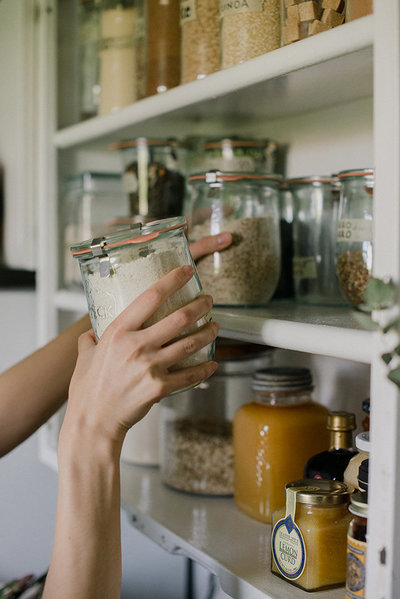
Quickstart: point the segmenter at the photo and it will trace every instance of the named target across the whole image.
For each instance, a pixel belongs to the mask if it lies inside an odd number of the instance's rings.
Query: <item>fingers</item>
[[[94,333],[92,329],[91,329],[81,334],[78,339],[78,349],[80,352],[85,350],[96,345],[95,337]]]
[[[224,249],[229,246],[232,242],[232,237],[231,233],[224,232],[217,235],[208,236],[190,244],[190,249],[193,259],[196,260],[200,258],[205,255]]]
[[[197,330],[196,332],[179,339],[167,346],[161,349],[159,354],[160,364],[167,368],[169,368],[191,356],[214,341],[218,335],[219,327],[217,323],[213,322],[210,322]]]
[[[160,398],[165,397],[171,393],[190,387],[194,386],[205,380],[214,374],[218,366],[217,362],[210,361],[193,367],[175,371],[167,375],[164,380],[162,394],[160,394]]]

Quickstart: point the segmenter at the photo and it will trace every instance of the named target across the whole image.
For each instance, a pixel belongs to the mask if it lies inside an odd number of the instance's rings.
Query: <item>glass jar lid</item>
[[[332,177],[326,176],[314,175],[309,176],[298,177],[286,180],[289,188],[293,186],[309,184],[317,185],[326,184],[332,184]]]
[[[244,148],[263,148],[272,146],[276,148],[276,143],[269,140],[248,140],[233,138],[226,138],[218,140],[210,140],[206,142],[201,146],[203,150],[217,149]]]
[[[349,509],[350,512],[356,515],[364,517],[368,517],[368,494],[365,492],[360,492],[358,491],[352,494]]]
[[[333,411],[329,412],[327,422],[327,428],[333,431],[343,432],[348,431],[353,431],[356,427],[355,414],[343,411]]]
[[[373,182],[374,178],[374,169],[368,168],[363,169],[355,169],[345,170],[338,173],[337,177],[341,180],[348,178],[354,178],[365,177]]]
[[[270,182],[279,186],[281,185],[283,178],[280,174],[265,175],[260,173],[230,172],[222,172],[218,170],[213,170],[207,172],[194,175],[188,177],[188,182],[201,181],[212,184],[215,183],[220,183],[234,181]]]
[[[124,140],[118,142],[110,144],[109,148],[112,150],[121,149],[144,147],[177,147],[181,144],[174,138],[160,139],[151,139],[143,137],[137,137],[139,138]]]
[[[256,371],[252,378],[252,389],[264,393],[283,394],[304,392],[313,390],[313,385],[312,376],[310,370],[306,368],[290,367],[273,367]]]
[[[286,485],[286,489],[290,488],[296,491],[296,503],[318,505],[335,505],[347,503],[353,490],[351,486],[343,482],[323,479],[304,479],[291,482]]]
[[[113,250],[127,244],[134,244],[147,242],[155,239],[161,235],[180,229],[184,230],[187,224],[185,217],[176,217],[172,218],[159,220],[144,224],[140,222],[134,224],[128,229],[106,236],[84,241],[70,248],[73,256],[77,258],[82,256],[88,258],[105,255],[108,250]]]

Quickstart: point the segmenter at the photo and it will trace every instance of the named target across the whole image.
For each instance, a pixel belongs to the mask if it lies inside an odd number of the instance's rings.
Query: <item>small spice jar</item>
[[[220,69],[220,33],[219,10],[219,0],[181,0],[180,5],[181,47],[181,83],[186,83],[197,79],[201,79],[210,74]]]
[[[345,170],[338,174],[341,187],[339,209],[336,248],[336,271],[341,290],[349,303],[356,307],[363,303],[364,293],[371,275],[373,259],[373,206],[374,184],[374,171],[370,169]]]
[[[319,305],[336,305],[343,302],[338,283],[335,270],[335,246],[339,203],[338,196],[334,191],[331,177],[319,176],[288,179],[288,186],[293,195],[294,208],[293,229],[293,273],[296,298],[303,303]]]
[[[234,461],[232,430],[232,424],[235,412],[244,403],[251,400],[251,376],[258,369],[271,365],[273,350],[264,346],[218,339],[216,345],[215,357],[219,364],[218,371],[205,382],[193,389],[162,400],[161,405],[161,479],[165,484],[179,490],[202,495],[233,495]]]
[[[100,338],[107,326],[135,299],[156,281],[173,269],[187,264],[194,266],[185,235],[186,223],[184,217],[154,221],[147,225],[137,224],[127,231],[83,242],[71,248],[72,255],[79,260],[92,326],[96,337]],[[144,324],[144,328],[150,326],[191,301],[201,294],[202,290],[196,269],[194,275],[188,283],[166,300]],[[175,368],[193,366],[211,359],[214,352],[214,344],[211,344],[181,362]],[[192,332],[210,321],[210,315],[205,315],[188,332]]]
[[[373,13],[373,0],[346,0],[345,19],[347,23],[351,21]]]
[[[282,0],[283,15],[282,18],[282,44],[286,45],[294,42],[333,28],[343,23],[345,19],[345,4],[344,0]]]
[[[346,577],[346,549],[347,533],[351,516],[347,510],[352,490],[343,482],[320,479],[303,479],[286,484],[286,506],[274,512],[272,522],[271,548],[272,550],[271,571],[291,583],[307,591],[314,591],[344,585]]]
[[[101,0],[80,0],[78,18],[79,26],[79,91],[81,120],[96,116],[98,109],[100,92],[99,75],[99,62],[98,47],[100,36],[100,12]]]
[[[352,486],[356,489],[359,489],[358,474],[359,476],[359,469],[363,461],[369,458],[370,447],[369,432],[362,432],[356,436],[355,443],[358,452],[355,456],[351,458],[344,473],[344,482]]]
[[[245,61],[273,50],[280,46],[280,0],[252,0],[252,2],[220,2],[221,30],[221,65],[223,69]]]
[[[367,545],[368,537],[367,531],[368,517],[368,497],[367,493],[356,492],[352,496],[349,508],[352,518],[349,524],[347,540],[347,565],[346,578],[345,599],[365,598],[366,562]]]
[[[281,367],[272,367],[255,372],[252,379],[253,401],[241,406],[235,415],[233,432],[235,461],[235,486],[234,497],[237,507],[251,517],[264,522],[271,522],[272,512],[284,504],[285,498],[285,486],[287,482],[302,476],[304,465],[311,456],[329,448],[329,434],[326,427],[328,411],[325,407],[313,401],[312,394],[313,386],[311,372],[305,368]]]
[[[185,192],[185,179],[184,175],[185,157],[185,148],[174,139],[150,139],[141,137],[136,139],[123,141],[110,145],[111,149],[121,150],[124,189],[129,199],[129,211],[131,216],[143,221],[173,217],[182,215]]]
[[[213,296],[214,305],[253,306],[266,304],[274,293],[280,275],[279,189],[282,178],[278,175],[264,175],[248,173],[223,173],[216,170],[203,174],[188,177],[190,196],[190,221],[189,236],[191,241],[196,241],[207,235],[213,235],[226,231],[232,233],[233,243],[225,250],[206,256],[198,261],[198,272],[205,290]]]

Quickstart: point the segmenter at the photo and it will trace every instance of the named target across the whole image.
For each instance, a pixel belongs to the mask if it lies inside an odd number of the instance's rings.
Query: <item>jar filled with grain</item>
[[[181,47],[181,83],[186,83],[197,79],[201,79],[210,74],[219,70],[220,66],[220,34],[219,11],[219,0],[180,0]]]
[[[282,0],[282,45],[286,45],[306,38],[321,32],[327,31],[343,23],[345,19],[345,0]]]
[[[373,0],[346,0],[345,20],[348,22],[368,15],[373,13]]]
[[[254,306],[265,305],[273,295],[279,279],[280,270],[279,190],[282,179],[279,175],[267,175],[248,173],[223,173],[219,171],[211,171],[207,173],[192,176],[188,178],[190,191],[189,210],[190,218],[189,235],[190,241],[196,241],[207,235],[213,235],[223,232],[230,232],[234,238],[232,244],[224,250],[201,258],[197,264],[199,276],[206,292],[213,296],[214,305],[237,306]]]
[[[374,169],[357,169],[344,171],[338,174],[341,186],[336,246],[336,270],[339,283],[342,291],[349,303],[356,307],[363,303],[364,293],[371,275],[373,259],[373,206],[374,184]]]
[[[219,364],[218,371],[205,382],[193,389],[161,401],[161,448],[160,452],[161,478],[165,484],[179,490],[201,495],[233,495],[234,463],[232,429],[232,423],[236,410],[246,402],[251,400],[251,376],[257,369],[271,366],[273,350],[264,346],[218,339],[216,345],[216,359]]]
[[[244,1],[230,2],[224,1],[220,2],[221,32],[221,68],[223,69],[245,61],[273,50],[279,47],[281,34],[280,0],[250,0]]]
[[[332,185],[332,178],[324,176],[310,176],[308,177],[289,179],[288,185],[293,194],[294,208],[293,231],[293,273],[296,299],[303,303],[318,305],[336,305],[343,302],[335,271],[335,249],[339,202],[339,198]]]
[[[100,12],[101,0],[80,0],[79,5],[78,23],[79,33],[79,86],[80,108],[80,116],[82,120],[96,116],[98,109],[100,92],[99,73],[99,58],[98,47],[100,36]]]

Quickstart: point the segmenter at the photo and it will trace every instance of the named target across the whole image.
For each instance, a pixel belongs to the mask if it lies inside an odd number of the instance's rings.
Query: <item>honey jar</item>
[[[313,591],[344,585],[346,578],[346,551],[348,527],[352,517],[348,510],[352,488],[342,482],[319,479],[303,479],[286,484],[286,506],[274,512],[272,519],[271,549],[272,553],[271,566],[272,572],[304,590]]]

